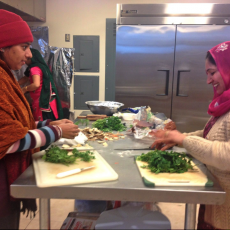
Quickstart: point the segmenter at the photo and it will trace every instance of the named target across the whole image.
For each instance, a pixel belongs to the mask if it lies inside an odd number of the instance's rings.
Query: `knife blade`
[[[151,148],[150,147],[148,148],[117,148],[113,150],[155,150],[155,147]],[[170,147],[170,148],[165,151],[169,150],[172,150],[172,147]]]
[[[71,147],[67,148],[61,148],[61,149],[69,151],[73,151],[71,150],[76,149],[79,151],[84,151],[93,150],[91,151],[95,150],[99,150],[100,149],[88,148],[83,148],[81,149],[77,147]]]
[[[152,148],[148,147],[149,148],[116,148],[113,150],[153,150],[156,148]]]
[[[78,168],[71,170],[60,173],[59,172],[56,176],[57,178],[61,178],[72,175],[77,173],[81,173],[80,172],[96,167],[94,166],[89,166],[91,167],[79,168]]]

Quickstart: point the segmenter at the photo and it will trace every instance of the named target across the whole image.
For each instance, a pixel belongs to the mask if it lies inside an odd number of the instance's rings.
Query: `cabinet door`
[[[174,57],[175,39],[175,35],[176,25],[142,25],[140,26],[117,26],[116,33],[116,78],[115,82],[116,86],[115,93],[115,100],[124,103],[124,107],[150,106],[153,112],[163,112],[168,117],[170,116],[171,106],[172,82]]]
[[[99,76],[93,76],[79,75],[75,75],[74,78],[74,109],[77,110],[88,110],[88,106],[84,103],[87,101],[98,101],[99,99]]]
[[[173,89],[172,112],[172,120],[175,121],[178,129],[183,132],[188,132],[203,129],[210,116],[207,113],[209,103],[212,101],[213,95],[213,89],[212,85],[207,85],[206,80],[207,79],[205,71],[205,59],[207,51],[219,43],[229,40],[230,26],[214,25],[177,25],[176,43],[175,62],[174,74]]]

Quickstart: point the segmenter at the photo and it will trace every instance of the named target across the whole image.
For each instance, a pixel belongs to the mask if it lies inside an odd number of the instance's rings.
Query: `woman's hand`
[[[166,122],[164,129],[167,130],[176,130],[176,126],[175,122],[171,121],[167,123]]]
[[[175,143],[171,143],[165,144],[160,140],[156,140],[151,146],[150,148],[153,149],[155,146],[155,150],[156,149],[163,151],[164,151],[171,148],[177,144]]]
[[[63,120],[58,120],[50,122],[49,125],[55,125],[68,124],[72,124],[74,123],[70,120],[66,119],[61,119]]]
[[[154,132],[151,132],[151,135],[157,138],[157,139],[151,146],[152,149],[154,146],[158,149],[163,150],[165,150],[171,147],[176,145],[177,144],[182,145],[183,141],[186,136],[178,131],[176,130],[171,130],[173,131],[167,130],[158,130]],[[162,145],[166,144],[165,145],[165,146]]]
[[[78,134],[80,131],[77,125],[76,125],[72,123],[64,123],[59,125],[58,125],[62,130],[62,136],[63,138],[74,139],[77,135],[78,137]]]
[[[29,78],[25,76],[23,77],[22,78],[18,80],[19,85],[23,85],[27,83],[28,81],[29,83]]]
[[[27,87],[28,86],[22,88],[23,95],[24,94],[27,92]]]

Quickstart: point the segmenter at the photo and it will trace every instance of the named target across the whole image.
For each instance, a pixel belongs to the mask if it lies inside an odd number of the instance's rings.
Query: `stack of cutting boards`
[[[107,115],[99,114],[89,114],[86,116],[79,116],[76,118],[81,119],[87,119],[91,121],[95,121],[99,119],[103,119],[107,117]]]
[[[95,159],[90,162],[86,162],[77,160],[75,164],[71,164],[68,166],[61,164],[46,162],[41,158],[45,153],[45,151],[41,151],[36,153],[32,155],[33,157],[33,164],[35,173],[36,181],[38,187],[45,187],[58,186],[69,185],[80,184],[100,182],[109,181],[113,181],[118,179],[118,175],[113,169],[97,151],[92,150],[96,159]],[[94,168],[87,170],[81,172],[73,175],[61,178],[56,177],[58,173],[64,172],[78,168],[90,167],[91,166],[95,166]],[[79,148],[76,149],[80,150]]]

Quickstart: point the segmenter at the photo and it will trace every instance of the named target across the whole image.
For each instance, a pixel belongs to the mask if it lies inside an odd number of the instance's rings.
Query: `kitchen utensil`
[[[154,148],[152,148],[152,149],[150,147],[148,148],[117,148],[113,150],[152,150],[156,149]]]
[[[125,150],[123,151],[128,150],[153,150],[156,148],[150,149],[152,148],[116,148],[113,150]],[[78,151],[89,151],[87,150],[91,151],[96,150],[100,150],[104,148],[105,147],[99,148],[85,148],[81,147],[76,149],[80,150]],[[74,147],[71,147],[67,148],[61,148],[67,150],[67,151],[71,151],[75,148]]]
[[[71,170],[59,173],[55,176],[58,178],[61,178],[72,175],[78,173],[82,172],[82,171],[90,169],[96,167],[94,166],[90,166],[88,167],[82,168],[78,168]]]
[[[87,150],[92,151],[96,150],[100,150],[103,148],[96,149],[98,148],[94,149],[96,148],[86,148],[88,147],[84,148],[84,146],[82,147],[75,147],[61,148],[62,149],[69,151],[73,151],[71,150],[76,149],[80,151],[89,151]]]
[[[138,148],[117,148],[113,150],[155,150],[155,147],[151,148],[151,146],[146,148],[140,148],[142,147]],[[166,150],[166,151],[174,149],[171,147],[170,148]]]
[[[199,165],[199,168],[197,163],[191,162],[194,168],[194,170],[190,170],[186,172],[182,173],[157,173],[159,174],[152,173],[149,169],[145,169],[141,167],[144,165],[148,165],[147,164],[146,162],[138,161],[136,160],[136,162],[137,166],[142,178],[143,182],[144,183],[146,187],[165,186],[206,186],[208,187],[213,186],[213,182],[209,179],[205,173],[206,169],[203,165]],[[136,156],[135,156],[135,160],[138,157]]]
[[[103,119],[107,117],[107,115],[99,114],[89,114],[86,116],[79,116],[76,118],[81,119],[86,119],[91,121],[95,121],[99,119]]]
[[[124,104],[119,102],[111,101],[87,101],[85,102],[92,113],[97,114],[104,114],[108,116],[112,116],[113,114],[118,112],[121,107],[125,105]]]
[[[45,162],[42,158],[46,151],[41,151],[32,155],[33,159],[33,163],[36,181],[38,187],[44,187],[61,186],[79,184],[95,183],[100,182],[113,181],[118,179],[118,174],[114,170],[97,151],[93,151],[94,153],[95,159],[90,162],[86,162],[78,160],[77,159],[75,164],[69,164],[69,166],[47,162]],[[60,179],[56,177],[58,173],[73,170],[77,168],[84,168],[92,166],[92,165],[96,167],[91,170],[86,170],[83,172],[79,173]]]

